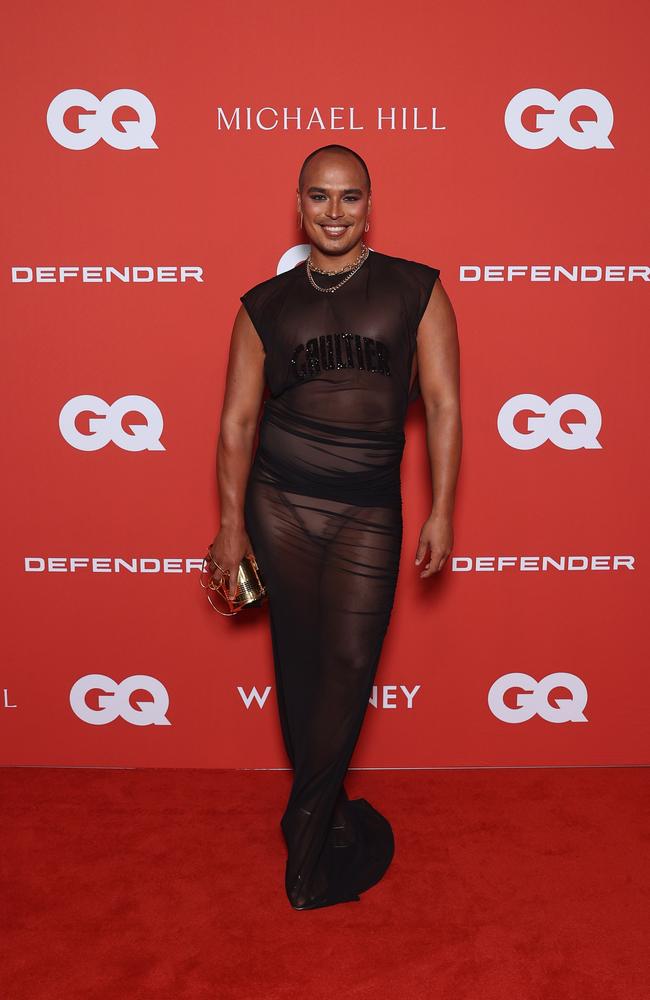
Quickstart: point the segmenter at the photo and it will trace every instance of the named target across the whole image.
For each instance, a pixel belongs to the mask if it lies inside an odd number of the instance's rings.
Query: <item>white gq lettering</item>
[[[157,679],[148,675],[134,675],[125,679],[119,684],[106,675],[95,674],[85,676],[76,681],[70,692],[70,704],[73,711],[81,720],[92,725],[105,725],[120,717],[130,724],[138,726],[159,725],[171,725],[166,716],[169,705],[169,695],[163,684]],[[132,706],[129,699],[133,692],[142,689],[148,691],[152,697],[152,701],[137,701],[137,709]],[[86,696],[92,689],[104,692],[98,696],[98,709],[91,709],[86,702]]]
[[[111,92],[101,99],[86,90],[73,88],[58,94],[49,105],[46,118],[48,130],[57,143],[70,150],[80,150],[90,148],[103,138],[105,142],[116,149],[129,150],[137,148],[158,149],[153,137],[156,121],[155,110],[150,100],[140,92],[130,89],[119,89]],[[118,108],[125,106],[132,108],[138,116],[137,120],[120,120],[123,131],[114,128],[113,117]],[[64,121],[65,113],[73,108],[80,108],[84,113],[79,113],[77,117],[79,132],[69,130]]]
[[[521,450],[531,450],[540,446],[548,440],[563,450],[596,449],[603,447],[596,439],[602,425],[601,411],[593,399],[581,394],[573,393],[562,395],[550,404],[541,396],[530,393],[523,393],[511,398],[502,405],[497,418],[498,431],[503,440],[512,447]],[[560,423],[562,415],[570,410],[577,410],[584,415],[585,423],[568,423],[569,431],[564,431]],[[515,417],[524,410],[533,412],[526,418],[527,433],[522,433],[514,427]]]
[[[292,269],[307,258],[311,248],[310,244],[303,244],[301,245],[295,245],[286,250],[282,255],[277,266],[277,275]]]
[[[59,429],[64,439],[74,448],[87,452],[99,450],[112,440],[121,449],[133,452],[148,450],[155,451],[166,450],[160,440],[163,428],[163,418],[160,409],[152,400],[140,395],[128,395],[120,398],[110,405],[100,397],[92,395],[80,395],[69,400],[62,408],[59,418]],[[129,424],[130,434],[123,427],[123,417],[132,410],[144,415],[146,424]],[[76,428],[76,419],[82,411],[94,414],[89,421],[89,434],[84,434]]]
[[[588,721],[584,714],[588,696],[586,686],[580,678],[570,673],[558,672],[548,675],[538,682],[528,674],[514,672],[498,678],[491,687],[488,694],[488,704],[492,713],[503,722],[516,724],[528,721],[537,714],[550,723],[579,722]],[[549,701],[550,692],[557,687],[567,688],[571,693],[571,698],[557,698],[553,706]],[[511,708],[505,704],[504,695],[514,688],[521,689],[516,696],[517,708]]]
[[[607,98],[599,92],[591,89],[575,89],[558,100],[552,92],[542,88],[530,88],[515,95],[506,107],[504,118],[506,131],[516,144],[529,149],[540,149],[549,145],[558,138],[569,147],[582,150],[594,148],[612,149],[613,145],[609,138],[613,123],[613,108]],[[596,120],[579,120],[580,130],[575,129],[571,122],[571,113],[580,106],[590,107],[596,116]],[[533,106],[544,109],[535,116],[535,131],[529,131],[522,123],[522,113]]]

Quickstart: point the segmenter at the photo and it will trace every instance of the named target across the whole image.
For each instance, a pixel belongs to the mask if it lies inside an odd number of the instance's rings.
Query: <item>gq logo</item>
[[[587,689],[583,681],[574,674],[559,672],[548,675],[538,682],[528,674],[515,672],[502,676],[493,683],[488,694],[488,704],[491,711],[501,721],[514,724],[528,721],[537,714],[550,723],[579,722],[588,721],[583,713],[587,702]],[[549,697],[553,689],[559,687],[567,688],[571,694],[571,698],[554,698],[552,705]],[[516,707],[512,708],[505,704],[504,696],[507,692],[518,689]]]
[[[163,427],[163,419],[159,407],[145,396],[129,395],[121,397],[112,404],[108,404],[100,397],[92,395],[80,395],[69,400],[63,407],[59,416],[59,429],[64,439],[74,448],[84,451],[95,451],[104,447],[111,441],[124,450],[135,452],[147,450],[166,450],[160,440]],[[135,411],[142,415],[146,423],[128,423],[128,432],[124,428],[124,416]],[[89,412],[88,431],[84,433],[78,429],[76,423],[78,415]]]
[[[111,92],[100,100],[91,92],[81,89],[69,89],[56,96],[49,105],[46,118],[48,129],[55,141],[67,149],[80,150],[89,148],[103,138],[105,142],[116,149],[129,150],[137,148],[158,149],[152,137],[156,122],[156,114],[151,101],[141,93],[130,89],[119,89]],[[118,119],[119,130],[114,123],[115,111],[125,107],[130,108],[138,117],[134,120],[130,117]],[[75,110],[74,121],[75,129],[71,130],[65,122],[65,114]]]
[[[563,450],[599,449],[603,446],[596,439],[602,425],[602,416],[597,404],[590,398],[581,394],[573,393],[562,395],[550,404],[541,396],[530,393],[522,393],[504,402],[497,416],[497,426],[499,434],[506,443],[519,450],[531,450],[540,446],[548,440]],[[561,425],[561,417],[570,410],[576,410],[584,416],[584,422],[567,422],[567,431]],[[528,414],[525,419],[525,431],[516,430],[514,423],[517,416],[524,411]]]
[[[608,136],[613,126],[613,109],[606,97],[597,91],[589,89],[575,89],[558,100],[550,91],[540,88],[530,88],[515,95],[508,104],[504,116],[506,131],[516,144],[529,149],[540,149],[549,145],[559,138],[564,144],[575,149],[614,148]],[[596,120],[578,120],[579,130],[572,125],[571,116],[576,109],[585,106],[591,108]],[[535,131],[530,131],[522,124],[522,114],[530,108],[542,108],[535,115]]]
[[[113,679],[105,675],[96,674],[85,676],[76,681],[70,692],[70,704],[73,711],[82,721],[92,725],[106,725],[121,717],[127,722],[135,726],[163,725],[167,726],[171,724],[166,716],[169,705],[169,697],[166,689],[162,683],[154,677],[146,675],[134,675],[117,684]],[[130,703],[131,695],[138,690],[146,690],[151,696],[151,700],[135,702],[136,708]],[[91,691],[101,691],[97,698],[98,708],[91,708],[88,704],[86,698]]]

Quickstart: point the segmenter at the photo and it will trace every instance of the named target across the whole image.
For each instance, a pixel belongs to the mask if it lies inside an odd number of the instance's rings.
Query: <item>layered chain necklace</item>
[[[330,271],[324,270],[312,264],[311,257],[311,252],[306,261],[306,268],[308,277],[311,284],[317,291],[328,293],[333,293],[352,277],[357,272],[369,255],[369,248],[362,241],[361,246],[361,251],[355,261],[338,270]],[[332,275],[344,272],[351,269],[344,279],[332,286],[328,287],[322,287],[315,282],[312,275],[312,271],[323,274]]]

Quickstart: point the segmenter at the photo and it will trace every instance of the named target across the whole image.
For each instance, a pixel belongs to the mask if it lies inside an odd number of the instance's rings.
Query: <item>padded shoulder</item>
[[[408,318],[409,331],[414,341],[421,320],[427,306],[435,284],[440,274],[440,270],[426,263],[399,257],[381,254],[380,257],[384,258],[387,266],[397,272],[399,282],[403,290],[404,300]]]
[[[295,276],[295,267],[273,276],[254,285],[240,296],[240,300],[244,306],[263,344],[265,352],[268,348],[269,338],[273,325],[274,318],[277,314],[288,288]]]

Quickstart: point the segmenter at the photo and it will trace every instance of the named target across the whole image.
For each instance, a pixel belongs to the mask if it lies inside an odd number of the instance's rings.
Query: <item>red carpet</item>
[[[284,844],[278,824],[291,779],[288,772],[177,770],[104,770],[19,768],[0,771],[2,799],[2,950],[0,980],[2,1000],[74,1000],[160,998],[164,1000],[366,1000],[646,1000],[650,995],[647,956],[649,918],[648,813],[650,770],[638,768],[351,772],[346,786],[351,797],[365,797],[392,821],[396,844],[395,859],[384,880],[355,902],[315,911],[293,911],[284,896]]]

